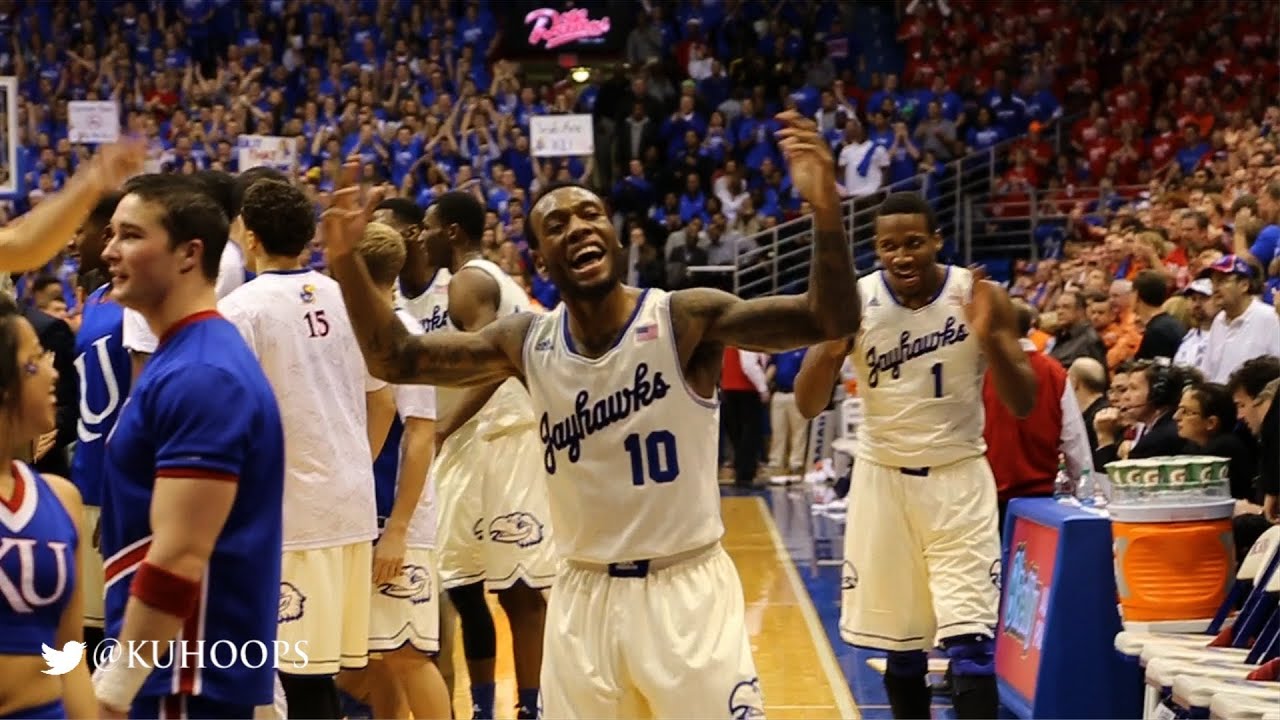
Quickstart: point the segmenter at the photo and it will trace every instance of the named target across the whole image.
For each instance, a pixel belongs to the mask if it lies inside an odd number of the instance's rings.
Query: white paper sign
[[[238,170],[242,172],[253,167],[268,166],[286,172],[291,172],[295,170],[298,159],[296,139],[292,138],[273,136],[241,135],[238,139]]]
[[[120,136],[120,112],[117,103],[109,101],[69,101],[68,106],[68,138],[71,143],[99,144],[115,142]]]
[[[567,115],[539,115],[530,117],[530,131],[533,157],[587,156],[594,154],[594,130],[591,114],[569,114]]]

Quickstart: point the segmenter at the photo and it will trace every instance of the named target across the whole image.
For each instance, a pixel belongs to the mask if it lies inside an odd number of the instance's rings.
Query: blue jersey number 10
[[[673,481],[679,475],[679,468],[675,436],[668,431],[658,430],[647,435],[642,443],[639,433],[633,433],[626,437],[624,446],[630,457],[633,486],[643,486],[646,477],[656,483],[665,483]]]

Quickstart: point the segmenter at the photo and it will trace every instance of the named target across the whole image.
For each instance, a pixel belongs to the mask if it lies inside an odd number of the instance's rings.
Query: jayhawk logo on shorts
[[[432,590],[429,571],[422,566],[406,564],[402,566],[401,575],[391,582],[382,583],[378,585],[378,591],[389,597],[407,600],[413,604],[421,604],[429,601],[432,596]]]
[[[758,677],[754,677],[749,680],[738,682],[734,687],[729,696],[729,710],[731,718],[735,720],[758,720],[764,718],[763,699]]]
[[[303,615],[306,598],[296,586],[287,582],[281,582],[278,615],[278,622],[287,622],[300,619]]]
[[[858,583],[858,574],[853,564],[849,561],[845,560],[842,565],[841,590],[852,590],[856,588]]]
[[[305,303],[310,303],[314,302],[316,289],[314,285],[310,284],[303,284],[300,294],[301,300]]]
[[[996,559],[991,564],[989,571],[989,575],[993,585],[997,590],[1001,590],[1002,568],[1002,564],[1000,559]]]
[[[484,519],[480,517],[473,526],[473,534],[476,540],[484,541],[485,536]]]
[[[491,539],[496,542],[515,544],[523,548],[539,544],[543,539],[543,525],[532,515],[526,512],[517,512],[495,518],[489,525],[489,534]]]

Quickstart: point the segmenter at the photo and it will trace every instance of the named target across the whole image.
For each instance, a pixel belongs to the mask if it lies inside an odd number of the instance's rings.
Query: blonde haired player
[[[998,605],[999,542],[995,484],[984,454],[982,383],[987,362],[1001,400],[1019,417],[1030,412],[1037,383],[1019,343],[1012,306],[1004,293],[994,285],[977,281],[969,270],[936,262],[942,243],[930,205],[914,193],[895,193],[884,199],[876,221],[876,254],[883,268],[858,280],[857,301],[861,303],[862,325],[854,338],[821,344],[806,355],[795,385],[797,405],[806,418],[816,416],[828,403],[846,355],[852,361],[864,414],[848,498],[849,514],[845,545],[841,632],[847,643],[889,651],[884,683],[895,718],[930,717],[931,692],[926,682],[928,649],[940,643],[951,660],[954,709],[959,718],[996,718],[998,703],[993,654]]]
[[[502,317],[477,332],[409,335],[370,279],[363,263],[350,249],[359,237],[362,212],[346,209],[354,193],[340,189],[337,208],[326,215],[329,256],[372,372],[393,381],[477,387],[514,378],[527,382],[538,419],[539,451],[565,568],[550,592],[542,677],[543,715],[558,718],[651,717],[688,718],[762,717],[763,701],[747,635],[741,584],[732,561],[722,547],[717,468],[718,407],[714,396],[725,344],[769,353],[850,335],[856,330],[860,305],[850,297],[855,281],[830,151],[812,122],[790,111],[778,116],[785,126],[778,135],[798,191],[816,207],[814,253],[807,294],[744,300],[718,290],[645,291],[622,284],[626,256],[600,196],[579,185],[551,185],[534,204],[531,219],[533,246],[565,302],[545,315],[522,313]]]
[[[281,666],[296,663],[281,679],[291,717],[339,717],[340,709],[333,677],[343,668],[362,668],[368,661],[372,545],[377,533],[372,457],[381,446],[395,410],[389,386],[368,376],[360,358],[351,324],[332,279],[301,266],[298,257],[315,232],[311,201],[295,186],[273,180],[259,180],[246,191],[242,209],[245,248],[259,269],[258,277],[236,289],[218,303],[218,310],[235,325],[260,361],[278,399],[286,433],[284,528],[278,636],[287,649],[280,654]],[[299,648],[304,648],[308,658],[304,664]]]
[[[369,645],[371,656],[368,668],[351,672],[370,689],[374,717],[450,718],[450,696],[433,658],[439,649],[439,591],[434,550],[435,512],[427,475],[434,455],[436,398],[434,387],[421,385],[393,386],[397,410],[405,426],[398,453],[399,465],[391,493],[395,499],[374,550]],[[399,231],[376,222],[367,226],[357,250],[369,268],[371,277],[388,298],[393,297],[396,279],[405,261],[405,243]],[[414,335],[423,332],[417,320],[398,307],[397,316]],[[339,677],[339,684],[347,688],[346,673]]]

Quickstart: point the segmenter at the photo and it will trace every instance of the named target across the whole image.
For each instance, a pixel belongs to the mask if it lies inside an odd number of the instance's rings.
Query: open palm
[[[834,160],[828,143],[818,131],[816,123],[793,111],[786,111],[776,117],[785,127],[778,133],[779,145],[787,164],[793,186],[802,197],[817,208],[828,207],[839,201],[836,189]]]

